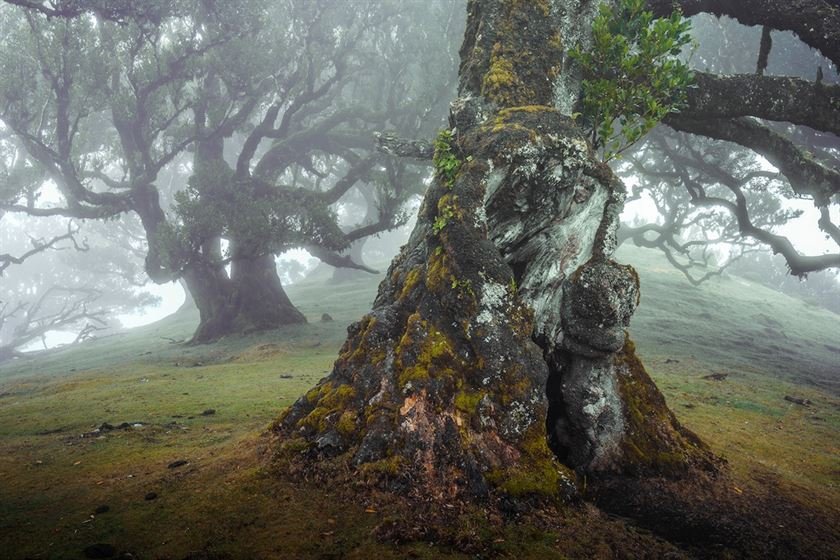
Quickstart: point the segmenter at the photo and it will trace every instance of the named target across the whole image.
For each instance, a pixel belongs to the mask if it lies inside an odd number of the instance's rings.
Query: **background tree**
[[[88,339],[120,326],[116,315],[135,312],[143,307],[157,303],[158,299],[142,288],[147,281],[142,266],[142,257],[126,255],[126,247],[115,245],[92,228],[83,229],[71,222],[67,233],[55,237],[54,233],[67,226],[61,219],[35,220],[6,215],[0,221],[0,246],[19,255],[36,250],[23,263],[7,267],[0,279],[0,361],[25,355],[23,351],[38,343],[44,348],[55,343],[73,343]],[[50,239],[68,238],[50,245],[43,240]]]
[[[61,190],[67,207],[46,209],[33,203],[5,205],[5,209],[42,216],[57,215],[100,219],[131,211],[140,217],[147,241],[146,271],[156,283],[183,277],[202,314],[195,341],[211,340],[226,333],[305,320],[286,297],[274,268],[274,254],[291,247],[306,247],[333,265],[359,266],[336,253],[353,241],[399,224],[401,202],[405,197],[400,184],[387,183],[377,191],[377,221],[343,233],[330,208],[350,189],[374,183],[361,181],[379,168],[390,181],[400,178],[386,168],[397,164],[374,154],[370,131],[396,125],[428,126],[428,94],[399,80],[371,81],[388,56],[418,54],[417,50],[388,46],[412,35],[407,16],[399,16],[395,6],[348,3],[246,3],[228,7],[182,2],[156,4],[143,10],[52,9],[26,3],[26,11],[7,8],[6,72],[10,76],[25,76],[34,95],[20,96],[22,80],[6,82],[4,121]],[[180,195],[175,213],[168,216],[160,198],[159,177],[189,149],[193,151],[189,187]],[[20,45],[31,47],[34,57],[19,57]],[[447,3],[423,12],[437,17]],[[402,65],[417,73],[416,63],[402,58]],[[228,242],[227,254],[222,253],[222,239]]]

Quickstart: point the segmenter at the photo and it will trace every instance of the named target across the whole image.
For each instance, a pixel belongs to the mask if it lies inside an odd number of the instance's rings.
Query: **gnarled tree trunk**
[[[715,471],[718,463],[705,446],[676,421],[638,359],[624,330],[638,302],[638,279],[633,269],[611,260],[625,190],[607,166],[598,161],[570,116],[578,90],[576,79],[564,68],[564,48],[584,38],[594,7],[574,0],[514,1],[470,1],[466,37],[461,53],[459,98],[452,104],[453,154],[461,163],[456,174],[441,171],[426,195],[415,230],[382,283],[371,313],[353,327],[331,374],[284,413],[277,424],[280,454],[294,468],[308,471],[373,473],[393,488],[436,498],[561,496],[572,489],[576,471],[597,479],[640,474],[681,475],[695,469]]]
[[[184,272],[185,284],[199,311],[200,322],[192,338],[193,343],[211,342],[230,334],[272,329],[285,325],[305,323],[307,319],[291,302],[282,287],[272,254],[250,259],[234,259],[231,265],[231,277],[227,273],[222,265],[198,262],[186,268]]]
[[[218,238],[204,244],[199,255],[195,255],[183,272],[187,287],[199,310],[200,322],[192,338],[195,343],[211,342],[229,334],[271,329],[289,324],[306,323],[306,318],[291,302],[285,292],[277,272],[273,254],[256,253],[248,250],[248,244],[236,239],[230,240],[231,265],[229,276],[223,265],[220,242]],[[224,139],[218,135],[197,142],[195,157],[195,173],[212,173],[212,169],[228,169],[223,155]]]

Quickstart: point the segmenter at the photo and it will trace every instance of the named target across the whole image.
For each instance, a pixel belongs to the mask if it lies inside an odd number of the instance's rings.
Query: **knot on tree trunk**
[[[610,260],[596,259],[584,265],[570,278],[564,299],[562,313],[564,331],[565,337],[563,343],[568,350],[582,356],[597,357],[617,352],[623,347],[625,340],[625,331],[639,302],[639,281],[637,273],[631,266],[622,265]]]

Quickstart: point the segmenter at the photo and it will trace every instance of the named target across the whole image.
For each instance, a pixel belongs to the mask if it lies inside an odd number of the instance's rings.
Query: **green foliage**
[[[436,137],[434,144],[434,155],[433,159],[436,175],[443,185],[451,189],[454,185],[455,179],[462,163],[455,154],[453,148],[453,138],[451,130],[441,130]]]
[[[603,159],[608,161],[639,140],[669,113],[678,111],[685,103],[687,89],[693,85],[694,77],[688,66],[676,57],[691,43],[691,23],[683,18],[681,12],[676,11],[668,18],[654,19],[652,12],[644,10],[645,0],[620,0],[616,8],[603,4],[593,24],[593,44],[591,49],[585,50],[579,45],[569,54],[579,64],[583,72],[583,108],[585,121],[590,126],[593,145],[603,150]]]
[[[449,222],[457,216],[456,208],[450,205],[445,205],[441,207],[438,215],[435,219],[433,225],[433,232],[437,235],[447,226]]]
[[[190,256],[198,253],[204,244],[218,237],[235,240],[240,254],[254,256],[281,252],[311,243],[329,250],[339,251],[346,248],[347,241],[337,223],[335,213],[317,194],[305,189],[277,188],[254,179],[236,180],[231,169],[222,162],[209,162],[202,165],[190,179],[187,188],[175,194],[178,225],[161,235],[160,252],[168,258],[167,264],[178,270]]]

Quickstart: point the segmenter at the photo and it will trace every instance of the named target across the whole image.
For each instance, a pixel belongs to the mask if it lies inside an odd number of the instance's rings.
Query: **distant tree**
[[[637,246],[658,249],[692,284],[697,285],[720,274],[744,255],[761,250],[762,244],[780,251],[792,250],[783,237],[773,233],[774,229],[800,216],[802,211],[786,209],[786,202],[792,193],[780,173],[763,169],[754,154],[661,128],[627,156],[623,163],[617,165],[617,173],[633,185],[628,202],[641,201],[655,210],[655,221],[638,220],[634,223],[623,223],[618,233],[619,245],[630,240]],[[741,209],[745,212],[739,220]]]
[[[4,104],[0,119],[25,149],[32,165],[44,171],[62,193],[64,207],[46,207],[32,200],[3,205],[3,209],[38,216],[62,215],[82,219],[104,219],[131,211],[141,219],[147,243],[146,272],[157,283],[183,277],[202,317],[193,340],[208,341],[231,332],[306,320],[286,297],[276,272],[273,255],[292,247],[304,247],[324,261],[343,266],[362,266],[338,254],[354,241],[400,224],[400,205],[407,194],[401,184],[384,183],[376,196],[377,219],[351,231],[341,231],[332,208],[351,188],[375,188],[368,176],[401,163],[374,152],[372,130],[409,126],[402,132],[420,131],[431,122],[428,103],[439,88],[434,80],[424,83],[381,74],[382,67],[401,68],[406,77],[417,75],[419,62],[432,51],[399,47],[399,43],[425,31],[417,22],[446,22],[450,3],[408,3],[414,12],[406,12],[404,3],[330,2],[295,3],[254,1],[212,5],[186,0],[180,2],[63,4],[59,7],[33,2],[11,2],[0,15],[5,32],[0,59],[6,78],[0,88]],[[172,165],[185,165],[190,185],[178,194],[173,213],[162,205],[160,179]]]
[[[157,303],[157,299],[142,288],[147,279],[142,269],[142,258],[126,256],[124,247],[113,247],[108,240],[71,222],[68,235],[72,235],[71,243],[57,242],[28,256],[24,262],[8,267],[0,278],[0,361],[23,356],[24,350],[39,342],[45,349],[49,338],[61,335],[70,343],[86,340],[120,325],[115,315],[134,312],[141,307]],[[6,216],[0,219],[0,246],[20,254],[31,244],[39,249],[46,246],[42,240],[62,224],[60,220],[35,220]]]

